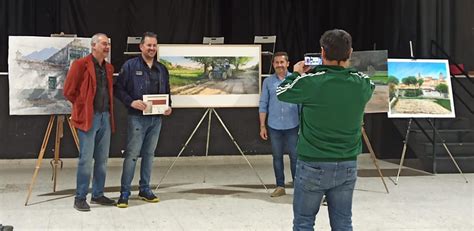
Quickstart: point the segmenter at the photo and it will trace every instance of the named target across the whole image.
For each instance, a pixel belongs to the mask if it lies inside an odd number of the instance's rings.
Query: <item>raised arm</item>
[[[309,92],[307,88],[308,84],[305,84],[307,78],[311,78],[312,74],[305,74],[310,68],[304,65],[304,61],[301,61],[294,65],[294,71],[291,75],[286,77],[284,81],[279,85],[276,91],[277,96],[279,100],[286,102],[298,104],[308,102],[309,98],[308,94]]]

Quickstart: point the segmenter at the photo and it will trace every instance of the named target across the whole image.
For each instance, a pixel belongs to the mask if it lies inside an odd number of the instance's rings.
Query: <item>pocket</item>
[[[348,181],[355,180],[356,180],[357,176],[357,168],[355,167],[348,167],[346,170],[346,175],[347,173],[346,177]]]
[[[322,189],[322,185],[321,184],[324,174],[325,171],[319,167],[315,167],[307,165],[302,165],[299,173],[299,177],[304,189],[308,191],[318,191]]]
[[[85,121],[85,104],[81,97],[80,96],[74,105],[73,110],[73,118],[76,122],[81,123],[84,121]]]

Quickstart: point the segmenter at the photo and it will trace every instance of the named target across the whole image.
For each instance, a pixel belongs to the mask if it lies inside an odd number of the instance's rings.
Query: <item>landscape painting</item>
[[[71,63],[75,60],[90,54],[90,38],[54,37],[20,36],[9,36],[9,54],[8,58],[9,78],[9,106],[10,115],[40,115],[71,114],[71,104],[63,97],[63,88],[66,75]]]
[[[171,45],[165,44],[159,46],[159,61],[166,66],[169,71],[170,77],[171,98],[173,107],[184,108],[202,108],[225,107],[258,107],[259,102],[261,66],[260,63],[260,45]]]
[[[452,89],[448,64],[448,60],[435,60],[421,59],[417,60],[407,59],[388,59],[389,93],[390,100],[388,117],[395,118],[454,118],[455,116]]]
[[[351,56],[350,61],[350,66],[361,72],[367,74],[375,85],[375,89],[371,99],[367,104],[365,109],[365,113],[377,113],[388,112],[389,108],[388,104],[389,92],[388,86],[387,63],[387,50],[372,50],[370,51],[354,51]]]

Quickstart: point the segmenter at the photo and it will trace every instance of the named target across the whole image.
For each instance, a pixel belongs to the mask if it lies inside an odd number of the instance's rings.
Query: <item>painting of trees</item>
[[[441,83],[442,84],[438,84],[435,88],[436,91],[441,92],[439,93],[443,95],[443,97],[447,97],[449,87],[448,86],[448,85]]]
[[[417,80],[418,88],[420,88],[424,82],[425,81],[421,78]]]
[[[209,67],[211,66],[213,59],[212,57],[185,57],[185,58],[201,64],[203,65],[204,69],[204,74],[207,75]]]
[[[417,81],[416,77],[412,76],[408,76],[408,77],[402,79],[402,83],[406,85],[415,85],[415,87],[418,83],[418,79]]]
[[[399,80],[395,77],[394,76],[390,76],[387,81],[389,88],[389,99],[393,99],[391,98],[395,97],[396,87],[399,83]]]
[[[251,57],[233,57],[230,59],[230,63],[232,63],[235,67],[236,70],[239,70],[239,67],[246,64],[247,63],[253,58]]]

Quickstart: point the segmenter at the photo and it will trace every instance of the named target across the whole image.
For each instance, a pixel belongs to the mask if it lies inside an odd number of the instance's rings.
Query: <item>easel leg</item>
[[[247,163],[253,170],[263,186],[266,190],[268,194],[268,189],[261,178],[258,173],[255,169],[251,164],[233,137],[216,111],[212,107],[211,111],[212,110],[216,116],[227,133],[231,139],[235,146],[236,146],[240,153],[246,161]]]
[[[381,179],[383,183],[387,193],[389,193],[389,191],[384,179],[383,175],[379,166],[374,152],[369,139],[367,135],[363,126],[362,127],[362,134],[365,142],[368,148],[373,162],[377,169]]]
[[[465,179],[466,183],[468,183],[468,181],[466,177],[464,175],[462,171],[458,165],[456,160],[454,158],[447,146],[445,140],[441,137],[439,132],[435,127],[431,120],[429,119],[427,119],[430,125],[437,134],[441,141],[443,145],[443,146],[447,152],[457,169],[463,178]],[[433,161],[435,161],[434,159]]]
[[[63,136],[63,130],[64,116],[60,114],[57,118],[56,135],[55,140],[54,159],[50,162],[53,169],[52,179],[53,183],[53,192],[56,192],[58,166],[63,167],[63,163],[61,159],[60,161],[59,155],[60,149],[60,143],[61,139]]]
[[[398,170],[397,175],[395,182],[395,186],[396,185],[398,184],[399,176],[401,172],[401,169],[403,165],[406,152],[409,135],[411,127],[412,119],[411,117],[409,120],[407,129],[406,134],[404,141],[404,145],[403,148],[400,162]]]
[[[66,119],[69,125],[71,132],[72,135],[78,151],[79,151],[80,148],[79,144],[79,140],[78,135],[76,130],[72,124],[69,117]]]
[[[181,155],[194,135],[197,130],[203,121],[208,112],[209,114],[210,112],[211,108],[208,108],[205,112],[200,120],[191,134],[186,142],[183,146],[179,153],[174,160],[168,169],[166,173],[160,180],[155,190],[159,190],[158,189],[162,182],[167,176],[177,160]]]
[[[203,183],[205,183],[206,182],[207,170],[208,163],[207,162],[208,153],[210,140],[210,132],[211,124],[212,114],[213,110],[210,110],[208,114],[208,126],[207,133],[206,146],[206,150],[205,157],[206,155],[205,165],[204,174]]]
[[[51,115],[50,118],[44,137],[43,141],[38,158],[36,162],[35,170],[29,187],[27,197],[25,202],[25,206],[27,206],[33,188],[41,165],[48,142],[51,132],[54,123],[55,117],[54,115]]]

